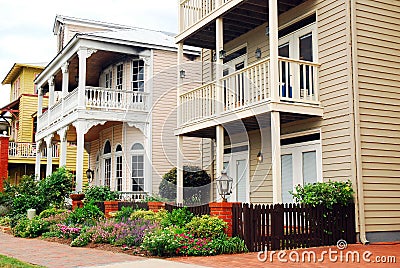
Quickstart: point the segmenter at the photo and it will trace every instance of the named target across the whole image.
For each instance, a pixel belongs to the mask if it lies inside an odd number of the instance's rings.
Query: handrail
[[[190,94],[194,92],[203,89],[201,88],[205,88],[212,85],[216,83],[215,79],[214,81],[212,81],[202,85],[201,86],[188,91],[180,95],[180,97],[185,97],[185,96]]]

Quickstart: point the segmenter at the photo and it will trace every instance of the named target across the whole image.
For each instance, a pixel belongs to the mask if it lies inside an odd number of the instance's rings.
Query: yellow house
[[[2,85],[11,85],[10,96],[10,103],[4,106],[1,110],[0,114],[2,118],[8,117],[9,127],[8,177],[12,183],[18,183],[20,179],[23,175],[30,175],[35,173],[36,154],[39,148],[36,148],[35,137],[37,126],[37,113],[38,101],[37,88],[32,81],[44,70],[46,64],[27,64],[15,63],[3,80]],[[59,162],[58,158],[59,152],[59,144],[54,142],[51,146],[51,150],[54,161],[53,160],[52,171],[59,166]],[[72,152],[77,149],[70,145],[68,149],[71,153],[66,166],[73,171],[75,166],[75,157],[73,157]],[[47,150],[43,150],[40,160],[40,164],[44,166],[46,164]],[[46,95],[43,102],[46,107],[48,98]],[[46,175],[42,171],[39,176],[42,178]]]

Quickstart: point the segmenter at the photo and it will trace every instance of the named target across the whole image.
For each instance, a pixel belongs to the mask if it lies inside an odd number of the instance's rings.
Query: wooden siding
[[[361,137],[362,171],[364,185],[366,228],[367,232],[386,231],[400,231],[400,182],[399,178],[400,170],[400,93],[399,89],[400,81],[400,1],[357,0],[356,5],[356,32],[358,60],[357,64],[358,74],[360,126]]]
[[[33,132],[33,121],[32,114],[33,114],[38,111],[37,110],[38,100],[37,96],[22,96],[20,100],[19,108],[20,110],[19,115],[19,119],[18,142],[32,142],[34,141]]]

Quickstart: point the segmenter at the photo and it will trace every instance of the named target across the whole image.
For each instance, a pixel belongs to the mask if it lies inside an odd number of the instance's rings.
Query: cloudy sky
[[[66,1],[42,0],[17,0],[13,1],[5,0],[0,0],[0,82],[3,80],[14,63],[32,63],[49,62],[56,54],[56,39],[52,32],[54,20],[57,14],[74,17],[141,27],[151,29],[162,30],[177,33],[177,6],[178,0],[154,0],[150,1],[138,0],[110,0],[106,1],[98,0],[70,0]],[[2,107],[9,102],[9,88],[0,85],[0,106]]]

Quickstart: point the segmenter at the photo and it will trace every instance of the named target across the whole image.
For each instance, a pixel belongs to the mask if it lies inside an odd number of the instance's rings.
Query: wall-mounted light
[[[183,78],[181,79],[185,78],[185,74],[186,76],[185,71],[186,70],[181,69],[183,70],[180,70],[180,78]]]
[[[224,202],[227,202],[227,198],[232,192],[233,178],[229,177],[226,172],[226,170],[224,170],[221,172],[221,176],[216,179],[217,187],[218,192],[222,198],[223,203]]]
[[[219,59],[225,59],[226,55],[226,51],[224,50],[220,50],[219,53]]]
[[[94,171],[90,169],[87,169],[86,172],[86,176],[89,182],[89,183],[93,181],[94,177]]]
[[[266,26],[265,34],[268,35],[269,35],[269,26]]]
[[[257,161],[258,163],[262,163],[263,161],[263,155],[261,151],[257,154]]]
[[[258,59],[260,59],[262,55],[262,52],[260,48],[257,48],[255,52],[255,57]]]

